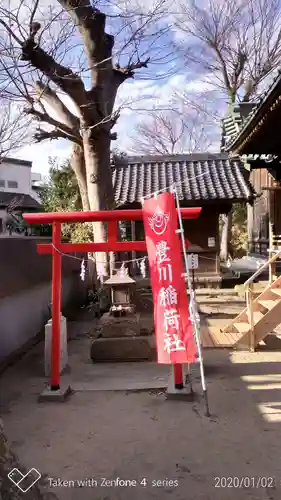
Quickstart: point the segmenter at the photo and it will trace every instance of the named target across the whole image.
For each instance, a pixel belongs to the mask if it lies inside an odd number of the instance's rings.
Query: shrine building
[[[112,171],[115,196],[115,201],[118,208],[141,208],[141,201],[152,194],[161,191],[172,191],[175,182],[178,190],[181,207],[202,207],[202,213],[198,219],[184,221],[185,237],[190,243],[188,252],[198,256],[198,267],[195,271],[195,279],[200,286],[211,287],[216,287],[221,285],[219,226],[219,214],[228,213],[234,203],[252,204],[254,199],[254,192],[249,181],[249,173],[244,167],[243,163],[239,157],[229,158],[227,153],[211,154],[199,154],[145,156],[117,158],[112,165]],[[125,224],[123,238],[136,240],[144,239],[144,229],[142,221],[133,221]],[[140,258],[142,254],[135,252],[126,256],[119,256],[117,260]],[[132,266],[131,274],[138,274],[137,266]]]

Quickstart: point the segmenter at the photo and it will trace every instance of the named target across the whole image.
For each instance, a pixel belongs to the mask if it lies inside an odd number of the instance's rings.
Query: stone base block
[[[73,392],[70,386],[67,384],[62,383],[60,386],[60,389],[56,390],[52,390],[50,386],[46,387],[39,396],[38,398],[39,402],[43,402],[47,401],[52,402],[64,402]]]
[[[137,337],[101,338],[94,340],[91,346],[91,351],[90,355],[93,362],[107,362],[114,361],[112,362],[137,361],[155,361],[157,360],[155,337],[153,336],[139,336]]]
[[[51,318],[45,326],[45,339],[44,362],[44,372],[46,377],[50,377],[52,372],[52,320]],[[67,366],[68,360],[67,337],[67,322],[65,317],[61,315],[60,328],[60,374],[64,373]]]
[[[172,386],[168,388],[166,392],[166,399],[181,400],[193,402],[197,399],[197,397],[196,393],[192,392],[191,392],[189,387],[185,387],[182,389],[176,389]]]
[[[140,314],[135,314],[124,317],[115,317],[107,313],[102,316],[99,322],[97,329],[98,335],[103,338],[129,337],[141,336],[140,319]]]
[[[174,377],[172,374],[169,378],[168,387],[167,386],[166,397],[167,399],[180,400],[189,401],[194,402],[197,398],[197,397],[196,393],[192,390],[191,389],[190,385],[186,385],[181,389],[176,389],[174,383]]]

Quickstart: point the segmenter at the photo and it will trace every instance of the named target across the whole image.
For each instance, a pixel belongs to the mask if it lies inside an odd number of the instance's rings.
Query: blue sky
[[[211,144],[209,150],[214,152],[219,150],[220,138],[220,120],[227,111],[226,97],[215,85],[215,75],[199,67],[185,62],[180,48],[186,47],[187,37],[176,25],[182,7],[189,2],[181,0],[90,0],[96,2],[101,9],[109,14],[107,22],[107,31],[117,35],[115,46],[116,53],[115,62],[120,58],[121,65],[126,64],[133,55],[133,60],[151,58],[147,69],[138,70],[134,80],[129,80],[120,87],[115,106],[121,108],[121,115],[116,127],[119,139],[113,142],[112,146],[129,153],[132,145],[132,137],[135,126],[146,117],[151,110],[177,108],[188,118],[193,109],[190,102],[206,109],[208,114],[202,112],[202,121],[206,124]],[[48,158],[55,156],[64,160],[70,154],[71,144],[63,140],[35,144],[31,138],[29,143],[14,155],[31,160],[33,164],[33,170],[44,174],[48,173]],[[61,47],[61,56],[66,48],[73,47],[62,62],[74,69],[88,66],[84,56],[81,60],[81,44],[76,34]],[[53,40],[62,33],[62,21],[59,17],[56,22],[51,24],[50,33],[45,31],[40,43],[47,50],[52,48]],[[39,0],[40,10],[36,13],[36,18],[46,30],[49,8],[58,7],[58,0],[51,0],[50,4],[43,0]],[[21,2],[21,27],[24,26],[25,13],[30,11],[31,4],[35,0],[1,0],[16,6]],[[146,24],[145,32],[141,31],[141,38],[135,37],[133,41],[126,45],[132,34],[137,32],[141,25],[156,8],[159,17]],[[274,17],[275,26],[269,42],[274,45],[281,21],[281,8],[279,14]],[[198,55],[198,44],[191,43],[188,38],[188,46],[193,54]],[[229,5],[229,9],[235,8],[242,0],[232,4],[225,4],[223,0],[217,0],[219,6]],[[81,74],[88,88],[89,81],[88,71],[84,69]],[[66,105],[72,109],[73,105],[67,96],[62,96]],[[271,0],[268,4],[268,9],[275,2],[278,8],[281,0]],[[200,0],[201,5],[207,9],[209,0]],[[262,87],[266,87],[272,78],[272,74],[263,83]],[[125,12],[127,17],[120,21],[119,11]],[[246,34],[250,42],[252,41],[250,30]],[[236,37],[232,42],[235,49]],[[120,52],[125,43],[126,49]],[[127,19],[134,20],[133,25]]]
[[[132,131],[137,124],[147,116],[147,110],[149,111],[154,107],[158,108],[169,109],[175,100],[175,94],[180,95],[185,91],[190,99],[196,101],[198,95],[212,99],[212,88],[202,80],[194,78],[189,78],[183,72],[160,81],[154,80],[145,80],[137,79],[134,81],[127,81],[120,89],[117,99],[117,106],[121,105],[121,115],[114,130],[117,132],[118,140],[112,142],[112,147],[118,147],[119,150],[130,152],[130,147],[132,144]],[[31,138],[30,143],[17,152],[16,156],[33,161],[33,170],[46,175],[48,171],[48,157],[53,156],[63,159],[67,158],[70,154],[71,150],[71,142],[64,140],[46,141],[36,145]],[[213,127],[213,141],[212,150],[218,150],[220,137],[219,122],[214,120],[210,117],[209,122],[211,122]],[[211,108],[217,107],[218,99],[214,99],[207,105]],[[188,113],[188,107],[185,105],[186,113]],[[180,102],[175,106],[180,107]],[[224,101],[221,106],[224,107]]]
[[[171,106],[181,108],[187,116],[190,112],[189,105],[183,105],[182,98],[183,93],[193,102],[199,102],[211,112],[217,116],[216,120],[209,118],[208,126],[212,131],[212,150],[219,150],[220,135],[219,118],[225,108],[225,99],[215,91],[212,82],[212,75],[207,75],[190,66],[186,67],[179,52],[175,50],[174,43],[181,37],[172,23],[170,12],[175,13],[178,8],[177,1],[166,0],[167,16],[161,16],[161,21],[151,23],[148,27],[146,32],[147,38],[142,38],[137,45],[137,51],[134,55],[134,59],[139,55],[140,59],[151,58],[147,69],[138,70],[134,80],[128,80],[120,87],[116,102],[116,107],[121,107],[121,115],[115,129],[118,135],[118,140],[113,142],[112,146],[129,153],[132,142],[132,132],[137,123],[143,119],[151,109],[160,108],[169,109]],[[31,138],[28,144],[13,155],[33,161],[33,170],[46,175],[48,171],[48,158],[55,156],[62,159],[67,158],[71,151],[71,145],[68,141],[62,140],[51,141],[35,144]],[[119,7],[112,8],[112,1],[109,12],[115,15],[119,8],[140,9],[147,13],[155,8],[158,0],[125,0],[117,2]],[[131,35],[132,25],[121,31],[121,35],[116,40],[117,59],[119,55],[118,50]],[[135,51],[136,43],[131,43],[127,50],[123,51],[120,60],[121,64],[126,64],[130,55]],[[108,20],[108,29],[112,32],[120,32],[120,22],[114,17]],[[63,101],[72,109],[72,103],[67,96],[63,96]],[[74,53],[74,60],[78,60],[80,49],[78,46]],[[86,84],[88,81],[86,71],[82,74]],[[138,26],[137,21],[133,27],[134,31]],[[47,47],[50,41],[46,39],[45,43]]]

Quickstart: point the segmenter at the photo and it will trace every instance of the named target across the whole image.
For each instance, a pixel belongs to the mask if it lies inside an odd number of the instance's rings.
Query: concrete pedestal
[[[60,388],[56,390],[52,390],[50,386],[46,387],[39,396],[38,399],[39,402],[43,402],[47,401],[52,402],[63,402],[74,392],[71,388],[68,383],[61,382]]]
[[[166,393],[166,398],[169,399],[179,400],[190,401],[195,401],[198,397],[198,395],[192,390],[190,385],[185,384],[183,388],[181,389],[176,389],[175,386],[174,374],[172,373],[169,378],[168,385]]]
[[[107,313],[100,320],[96,330],[97,338],[92,344],[90,355],[93,362],[142,361],[155,361],[157,357],[156,354],[155,337],[153,334],[153,323],[146,318],[140,317],[140,313],[136,313],[121,317],[115,317]]]
[[[46,377],[50,377],[52,370],[51,371],[52,364],[52,320],[51,318],[45,326],[45,358],[44,369]],[[66,367],[68,362],[67,343],[67,327],[66,318],[61,315],[60,330],[60,374],[64,371]]]
[[[130,337],[100,338],[92,342],[90,355],[93,362],[107,362],[152,361],[156,360],[156,356],[155,336],[137,336],[135,337]]]
[[[109,313],[105,313],[100,320],[97,329],[98,336],[103,338],[130,337],[141,336],[140,321],[140,314],[133,314],[129,316],[121,317],[115,317]]]
[[[191,392],[189,387],[183,387],[183,389],[175,389],[174,384],[175,383],[170,385],[169,383],[166,393],[166,397],[167,399],[180,400],[193,402],[194,401],[198,398],[197,394],[195,392]]]

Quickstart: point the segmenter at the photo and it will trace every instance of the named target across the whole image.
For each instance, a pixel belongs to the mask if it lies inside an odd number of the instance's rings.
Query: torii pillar
[[[61,305],[61,265],[62,255],[76,252],[80,253],[95,252],[119,252],[146,251],[146,241],[130,241],[122,242],[118,241],[118,221],[128,221],[143,220],[143,214],[142,209],[132,210],[120,210],[89,212],[67,212],[45,213],[27,213],[23,215],[24,220],[30,224],[52,224],[52,243],[37,245],[39,254],[52,254],[52,371],[50,385],[43,392],[40,396],[39,400],[64,401],[72,391],[69,385],[65,385],[61,383],[60,372],[60,327]],[[108,242],[86,243],[61,243],[61,223],[77,223],[79,222],[104,222],[108,223]],[[202,208],[181,208],[180,211],[182,219],[195,219],[199,217]],[[180,368],[175,370],[175,384],[179,386],[182,382],[180,379]],[[186,239],[186,244],[188,247],[188,242]]]

